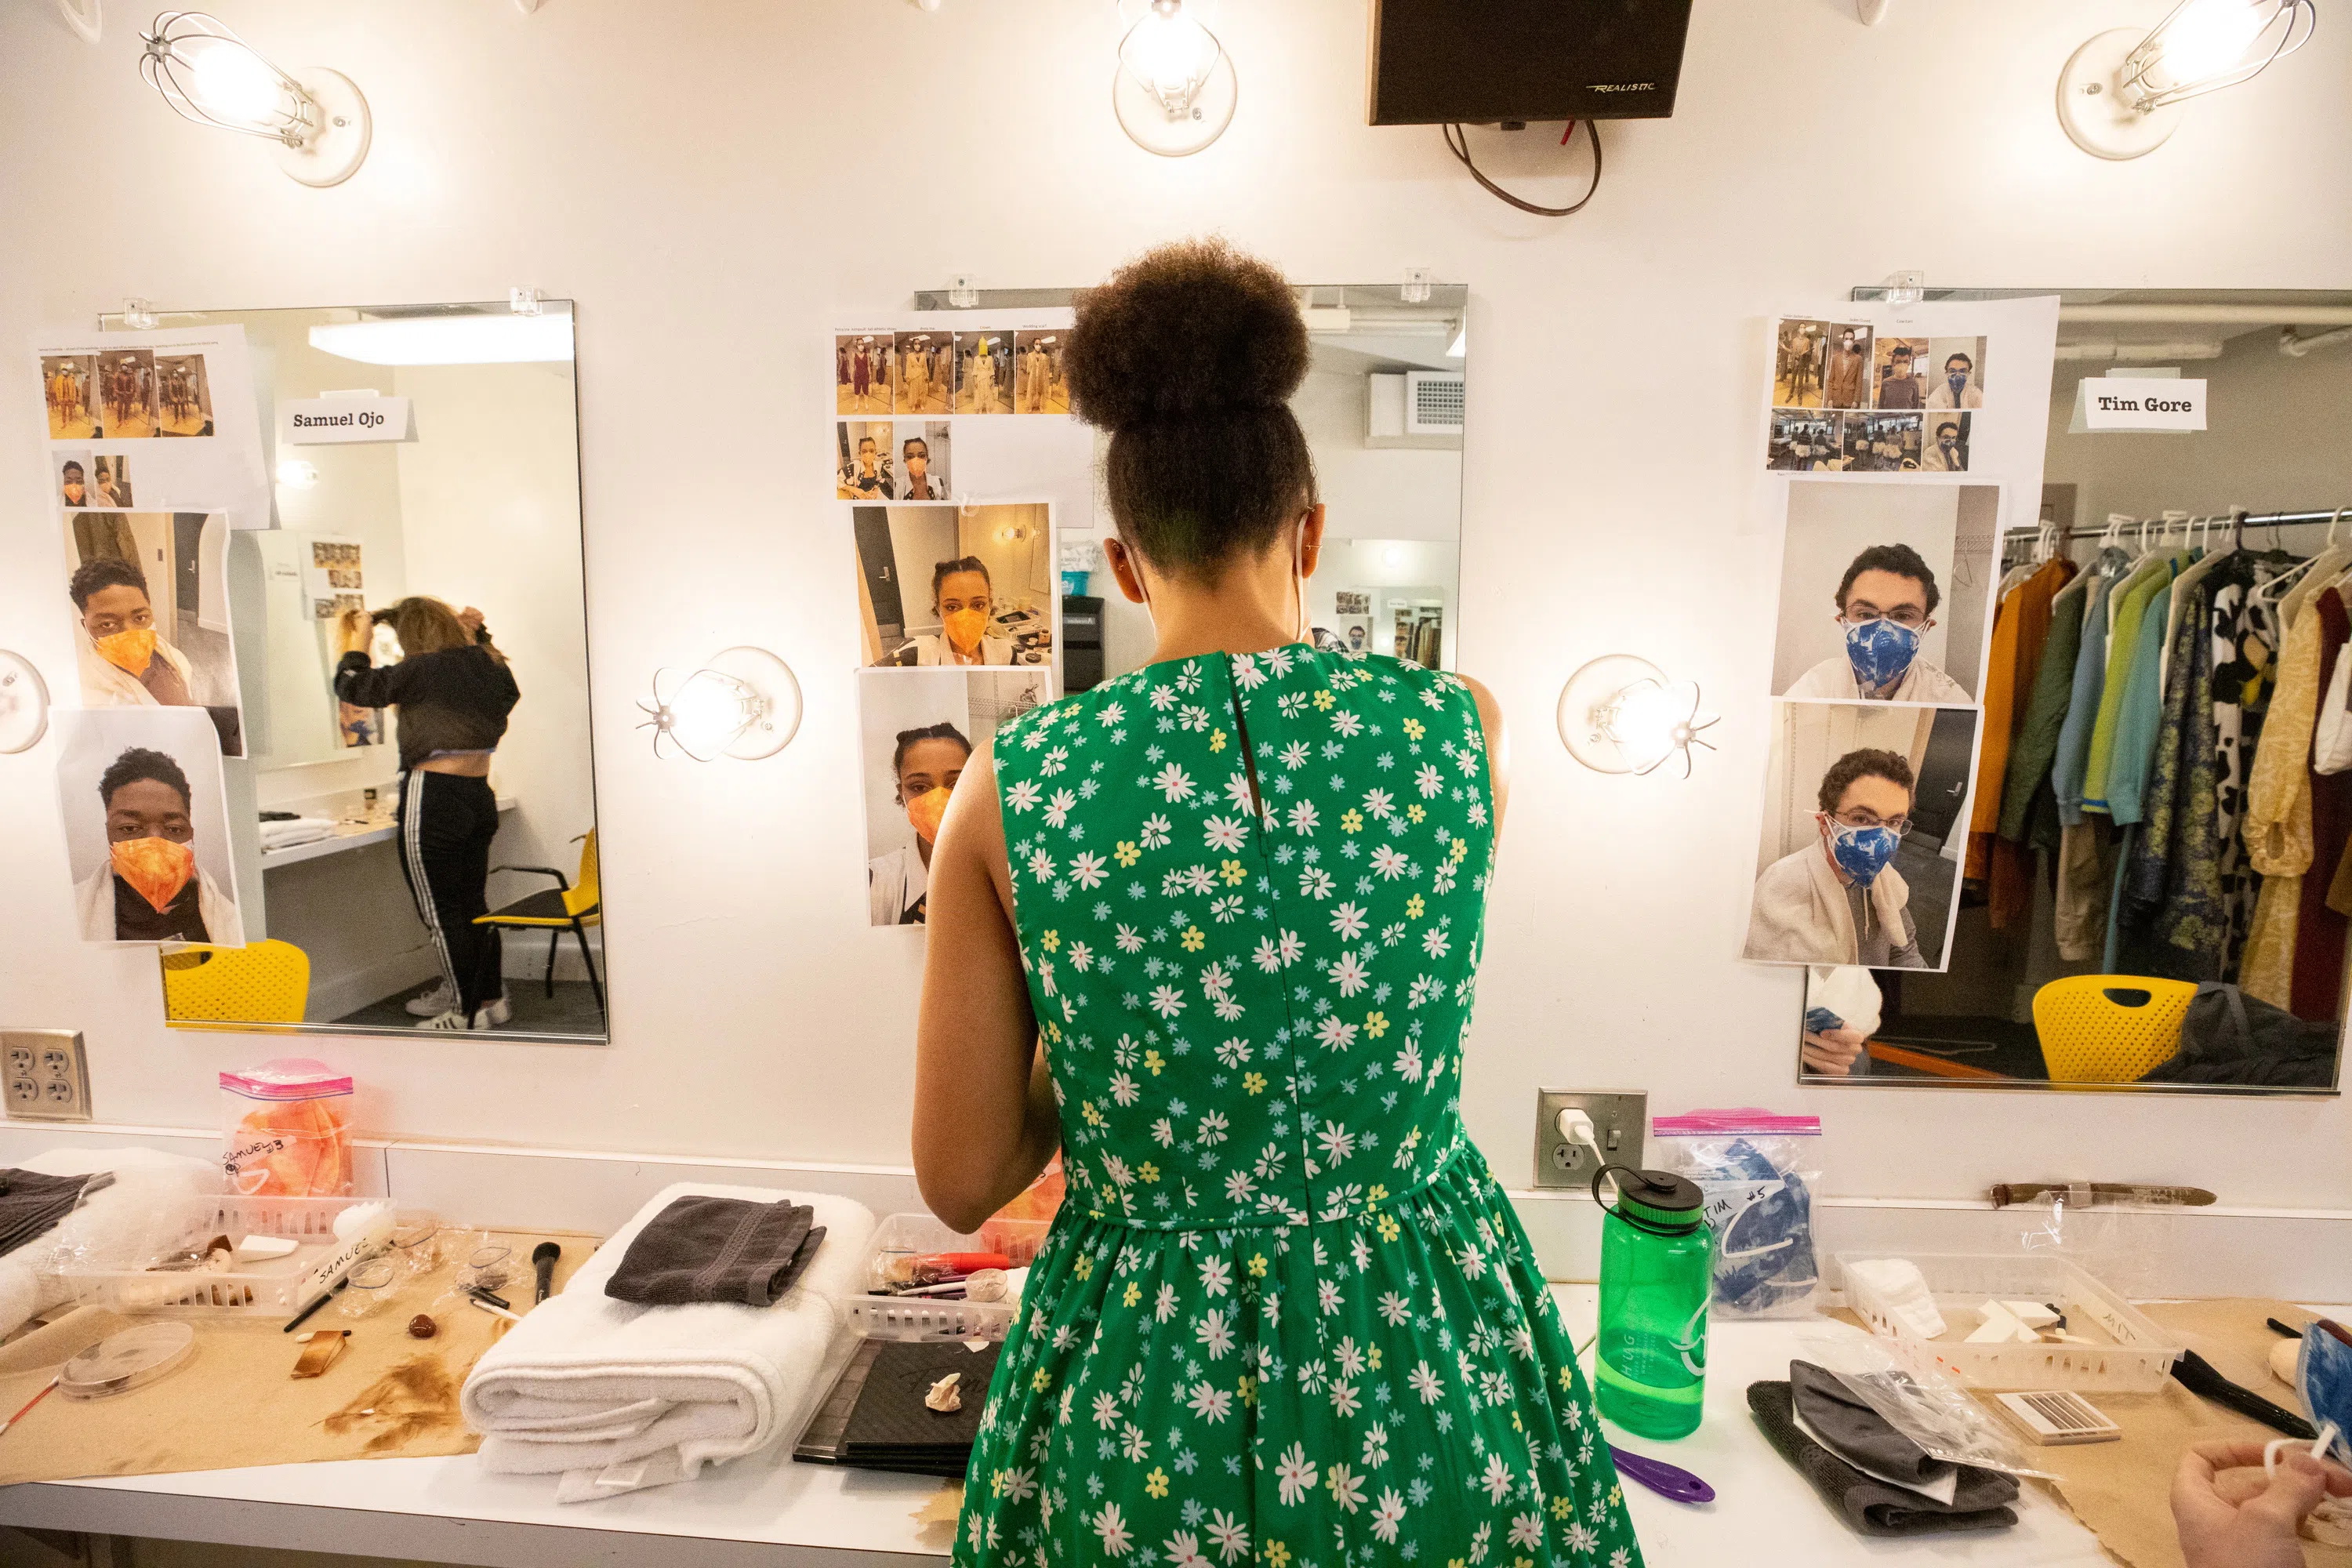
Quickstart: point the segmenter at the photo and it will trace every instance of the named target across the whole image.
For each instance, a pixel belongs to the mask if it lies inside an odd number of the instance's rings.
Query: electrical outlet
[[[1646,1093],[1642,1091],[1598,1092],[1539,1089],[1535,1149],[1535,1185],[1538,1188],[1588,1189],[1598,1170],[1591,1150],[1564,1135],[1559,1123],[1563,1111],[1582,1110],[1593,1122],[1594,1137],[1607,1163],[1640,1168],[1646,1128]]]
[[[0,1066],[5,1066],[5,1082],[0,1082],[0,1101],[10,1120],[92,1121],[93,1113],[83,1039],[78,1032],[59,1030],[0,1030]]]

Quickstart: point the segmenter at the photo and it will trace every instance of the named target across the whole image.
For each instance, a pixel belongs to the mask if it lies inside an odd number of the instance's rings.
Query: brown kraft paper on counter
[[[197,1333],[192,1358],[155,1383],[100,1400],[74,1401],[54,1393],[0,1436],[0,1485],[104,1476],[125,1476],[341,1459],[463,1455],[480,1446],[458,1413],[458,1393],[474,1363],[509,1324],[449,1295],[457,1268],[455,1261],[403,1283],[384,1306],[358,1320],[339,1313],[340,1296],[288,1335],[279,1317],[186,1318]],[[54,1376],[66,1359],[112,1333],[159,1318],[124,1315],[84,1307],[0,1349],[0,1416],[19,1407]],[[499,1293],[527,1315],[535,1289],[529,1258],[542,1239],[563,1247],[552,1277],[556,1292],[594,1249],[597,1238],[567,1232],[498,1232],[514,1248],[509,1279]],[[351,1329],[345,1352],[319,1378],[299,1380],[289,1375],[306,1332]],[[431,1315],[438,1331],[430,1340],[411,1337],[406,1325],[419,1312]]]
[[[2170,1384],[2159,1394],[2129,1395],[2091,1392],[2084,1396],[2124,1429],[2121,1441],[2038,1448],[2023,1438],[2032,1463],[2056,1475],[2062,1500],[2112,1557],[2132,1568],[2184,1568],[2168,1502],[2172,1477],[2184,1452],[2204,1441],[2270,1440],[2281,1434]],[[2265,1317],[2301,1328],[2314,1314],[2294,1305],[2256,1298],[2140,1305],[2140,1311],[2161,1326],[2182,1331],[2182,1340],[2228,1378],[2287,1409],[2302,1411],[2300,1395],[2269,1373],[2267,1357],[2279,1338],[2264,1325]],[[2304,1542],[2305,1568],[2352,1568],[2352,1550]]]

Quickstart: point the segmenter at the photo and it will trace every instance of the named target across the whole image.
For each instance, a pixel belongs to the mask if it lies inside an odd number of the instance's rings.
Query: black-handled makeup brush
[[[531,1258],[536,1278],[535,1302],[543,1301],[551,1295],[552,1269],[562,1252],[560,1245],[551,1241],[543,1241],[535,1247]]]
[[[2193,1351],[2183,1351],[2170,1370],[2174,1378],[2197,1394],[2303,1442],[2315,1440],[2316,1430],[2301,1416],[2229,1380]]]

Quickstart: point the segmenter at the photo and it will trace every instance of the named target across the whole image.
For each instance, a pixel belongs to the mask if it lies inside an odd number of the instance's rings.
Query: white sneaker
[[[462,1013],[453,1008],[415,1026],[418,1030],[443,1032],[469,1032],[472,1026]]]
[[[478,1031],[506,1025],[511,1018],[510,1000],[507,995],[502,995],[485,1004],[475,1012],[471,1026]]]
[[[458,998],[445,978],[431,990],[411,998],[404,1003],[405,1011],[422,1018],[430,1018],[457,1007]]]

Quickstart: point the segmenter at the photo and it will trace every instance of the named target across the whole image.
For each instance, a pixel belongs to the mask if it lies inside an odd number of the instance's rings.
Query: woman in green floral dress
[[[1459,1121],[1459,1085],[1502,794],[1500,720],[1475,684],[1397,660],[1317,652],[1297,641],[1324,522],[1303,437],[1284,405],[1307,368],[1305,331],[1280,275],[1213,242],[1152,251],[1084,300],[1066,351],[1076,411],[1113,433],[1107,476],[1120,536],[1105,546],[1123,592],[1150,605],[1160,646],[1149,666],[1008,722],[963,775],[934,855],[915,1132],[918,1172],[935,1211],[968,1229],[1024,1185],[1060,1146],[1069,1195],[1037,1259],[989,1394],[956,1544],[959,1565],[1115,1563],[1323,1568],[1396,1562],[1447,1568],[1640,1562],[1587,1388],[1516,1215]]]

